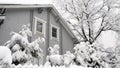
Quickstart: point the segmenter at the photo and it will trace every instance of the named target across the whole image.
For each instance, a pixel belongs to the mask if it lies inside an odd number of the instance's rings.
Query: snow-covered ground
[[[12,65],[13,68],[87,68],[89,67],[84,67],[75,65],[65,66],[50,66],[44,65],[46,66],[40,65],[41,66],[35,65],[31,65],[33,64],[29,65],[16,65],[18,66]]]

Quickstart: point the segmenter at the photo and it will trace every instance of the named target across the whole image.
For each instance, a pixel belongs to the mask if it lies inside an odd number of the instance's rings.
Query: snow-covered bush
[[[49,62],[53,67],[53,65],[58,66],[65,64],[63,63],[64,59],[63,61],[63,55],[59,55],[57,54],[55,55],[51,55],[46,57],[46,61],[48,62],[49,60]]]
[[[27,38],[24,37],[18,33],[15,32],[11,32],[12,36],[9,43],[5,46],[9,47],[10,49],[16,44],[21,44],[19,45],[26,47],[24,46],[28,45],[28,41]]]
[[[59,54],[59,45],[57,44],[55,44],[54,47],[49,47],[48,50],[50,55]]]
[[[12,48],[12,50],[11,48],[12,52],[15,52],[21,49],[20,45],[19,44],[15,44]]]
[[[28,40],[28,38],[32,36],[32,32],[29,27],[28,25],[23,25],[21,31],[17,32],[19,33],[15,32],[11,32],[11,34],[10,32],[11,38],[8,42],[7,41],[4,45],[10,48],[12,52],[12,58],[13,64],[17,64],[15,65],[26,63],[26,62],[31,60],[32,57],[41,58],[42,60],[43,52],[41,48],[40,49],[39,43],[44,43],[45,41],[45,39],[43,38],[39,38],[34,41],[30,43]]]
[[[42,58],[43,56],[43,50],[40,48],[39,43],[44,43],[45,42],[44,39],[39,37],[39,38],[34,41],[30,43],[29,44],[30,52],[32,56],[36,58],[39,58],[44,59]]]
[[[16,63],[16,65],[21,63],[22,64],[23,64],[29,60],[31,58],[24,52],[26,51],[17,50],[19,51],[17,51],[12,54],[12,59],[14,60],[12,60],[15,65]]]
[[[25,47],[29,44],[28,37],[31,37],[32,36],[32,32],[30,31],[29,26],[25,25],[23,25],[21,31],[19,33],[13,32],[10,33],[10,35],[12,35],[11,39],[10,39],[8,44],[8,41],[6,45],[11,49],[15,44],[20,44],[20,46]]]
[[[54,50],[54,54],[59,54],[59,48],[60,48],[58,44],[55,44],[53,48]]]
[[[9,48],[5,46],[0,46],[0,64],[3,65],[1,66],[5,68],[10,67],[11,63],[12,63],[12,59],[11,52]]]
[[[95,67],[100,68],[119,68],[120,64],[120,53],[119,49],[120,51],[120,46],[117,46],[115,49],[115,50],[112,48],[110,48],[104,49],[101,44],[93,43],[92,45],[86,42],[87,43],[84,42],[79,43],[81,44],[77,44],[74,48],[75,53],[74,51],[75,58],[74,62],[75,60],[75,62],[81,64],[79,65],[88,66],[93,68],[97,68]]]
[[[105,56],[103,60],[104,60],[106,66],[104,67],[111,68],[119,68],[120,64],[120,62],[119,58],[120,58],[117,52],[116,53],[117,49],[120,49],[118,48],[120,47],[116,48],[116,50],[114,50],[111,48],[107,48],[106,51],[107,54]]]
[[[75,61],[74,59],[75,63],[79,64],[83,66],[86,66],[86,64],[84,60],[86,59],[89,60],[90,59],[90,55],[88,49],[89,51],[89,48],[86,44],[85,42],[81,42],[81,43],[76,45],[74,48],[75,53],[74,51],[75,57]]]
[[[101,68],[100,67],[104,66],[104,63],[103,58],[106,54],[105,50],[98,46],[97,45],[99,44],[93,43],[94,44],[90,44],[87,42],[82,42],[79,44],[77,44],[74,48],[75,53],[74,51],[75,57],[75,59],[74,60],[77,65],[79,64],[80,65],[89,67],[87,66],[92,67],[94,68],[95,67]]]
[[[54,45],[54,47],[49,47],[48,50],[50,54],[46,57],[46,62],[48,63],[49,62],[52,66],[55,65],[55,66],[58,65],[58,66],[63,65],[63,55],[60,55],[59,52],[59,45],[55,44],[57,45]]]
[[[69,65],[74,61],[72,60],[76,57],[69,51],[66,51],[66,54],[64,54],[64,63],[65,65]]]

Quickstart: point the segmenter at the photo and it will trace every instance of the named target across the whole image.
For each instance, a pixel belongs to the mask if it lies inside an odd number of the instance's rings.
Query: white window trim
[[[55,39],[59,41],[59,34],[60,30],[59,32],[60,28],[59,27],[52,24],[51,25],[50,35],[51,39]],[[52,27],[56,28],[57,30],[57,38],[53,37],[52,36]]]
[[[34,17],[34,34],[38,34],[36,33],[41,34],[43,34],[45,37],[45,33],[46,29],[45,31],[46,27],[46,21],[44,21],[44,20],[37,17]],[[41,21],[39,22],[43,23],[43,27],[42,32],[37,31],[37,24],[38,22],[36,21]]]

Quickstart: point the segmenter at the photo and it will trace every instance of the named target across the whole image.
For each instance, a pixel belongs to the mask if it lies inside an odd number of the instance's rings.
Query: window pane
[[[44,24],[38,21],[37,22],[37,31],[42,32],[43,25]]]
[[[58,38],[57,37],[57,29],[53,27],[52,28],[52,37]]]

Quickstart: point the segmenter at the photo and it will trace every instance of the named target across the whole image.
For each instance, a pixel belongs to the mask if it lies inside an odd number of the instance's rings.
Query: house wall
[[[33,17],[34,19],[36,17],[43,20],[48,24],[47,19],[47,13],[46,9],[43,9],[42,13],[38,13],[37,9],[34,9],[33,12]],[[46,34],[36,33],[35,32],[35,22],[33,18],[33,24],[32,22],[33,25],[31,26],[33,27],[32,30],[33,33],[32,40],[33,41],[39,37],[44,37],[46,42],[48,40],[47,37],[48,34],[46,33],[47,31],[44,33]],[[40,48],[42,49],[44,53],[44,57],[46,56],[47,52],[46,53],[47,49],[46,51],[47,45],[45,41],[45,44],[40,44]],[[47,59],[45,58],[43,58],[43,62],[44,61]],[[47,30],[47,26],[46,24],[46,26],[45,30]],[[38,59],[33,59],[36,60]],[[36,63],[38,62],[33,62]]]
[[[33,35],[31,39],[33,41],[39,37],[45,37],[46,42],[45,44],[41,44],[40,46],[43,50],[44,54],[44,57],[46,57],[47,53],[47,50],[48,46],[52,46],[56,44],[58,44],[63,48],[59,50],[64,53],[66,53],[64,52],[68,50],[72,51],[73,46],[73,42],[71,37],[65,29],[60,23],[61,22],[56,21],[56,16],[55,18],[54,14],[49,11],[47,10],[49,9],[43,9],[42,13],[38,13],[37,10],[38,9],[28,9],[24,8],[26,9],[22,8],[21,9],[19,8],[20,9],[14,8],[16,9],[8,9],[6,13],[6,18],[4,22],[5,23],[1,25],[0,30],[0,45],[4,44],[7,40],[9,40],[11,36],[9,35],[11,31],[13,31],[17,32],[21,30],[21,26],[24,24],[32,24],[32,31]],[[45,21],[46,21],[46,29],[45,27],[46,32],[45,35],[36,33],[35,35],[34,30],[35,26],[34,28],[35,23],[34,21],[34,17],[38,17],[39,18]],[[53,39],[51,39],[51,33],[50,35],[51,29],[50,30],[51,24],[57,26],[59,29],[59,40]],[[31,22],[31,18],[32,18],[33,18],[33,22]],[[32,13],[33,17],[31,17],[31,15]],[[30,11],[30,10],[34,10],[31,12]],[[45,61],[45,58],[44,59],[43,61]],[[49,26],[48,24],[49,22]],[[37,60],[36,58],[35,60]]]
[[[51,29],[52,25],[57,27],[60,28],[60,24],[61,23],[56,22],[55,16],[51,13],[50,14],[50,33],[51,33]],[[51,34],[48,34],[51,36],[49,36],[50,38],[50,46],[52,46],[52,48],[55,44],[59,44],[60,42],[60,40],[58,39],[52,39]],[[59,35],[60,33],[60,29],[59,30]],[[60,38],[60,35],[59,36]]]
[[[62,27],[62,47],[63,49],[62,48],[63,52],[64,55],[66,51],[70,51],[73,52],[73,48],[74,46],[72,38],[65,29],[66,28]]]
[[[28,24],[30,21],[30,20],[29,16],[30,18],[29,14],[30,16],[29,9],[7,9],[6,14],[5,12],[6,18],[4,22],[0,27],[0,45],[2,45],[11,38],[10,33],[11,31],[15,31],[16,32],[20,31],[22,25],[24,24]]]
[[[62,26],[62,24],[60,24],[60,22],[56,20],[56,16],[53,13],[50,13],[50,24],[54,25],[54,26],[57,26],[59,28],[59,39],[57,40],[56,39],[51,39],[51,36],[50,36],[50,46],[54,46],[55,44],[59,44],[60,47],[60,54],[62,54],[62,53],[64,54],[65,52],[68,51],[68,50],[72,52],[73,51],[73,46],[74,44],[73,44],[73,40],[71,36],[68,33],[65,28]],[[51,31],[51,30],[50,31]],[[50,33],[51,33],[51,32]]]
[[[35,10],[34,8],[33,17],[41,18],[39,19],[41,19],[45,21],[46,21],[46,25],[47,23],[47,14],[46,10],[42,10],[44,11],[42,13],[38,13],[36,8]],[[33,41],[39,37],[45,37],[45,39],[47,34],[43,35],[45,34],[35,33],[34,34],[35,29],[34,31],[35,25],[35,21],[33,19],[33,23],[32,27],[33,25],[32,32],[33,32],[32,41]],[[46,45],[41,44],[43,45],[39,46],[42,48],[45,53],[46,53]],[[46,29],[46,28],[45,27],[45,29]]]

